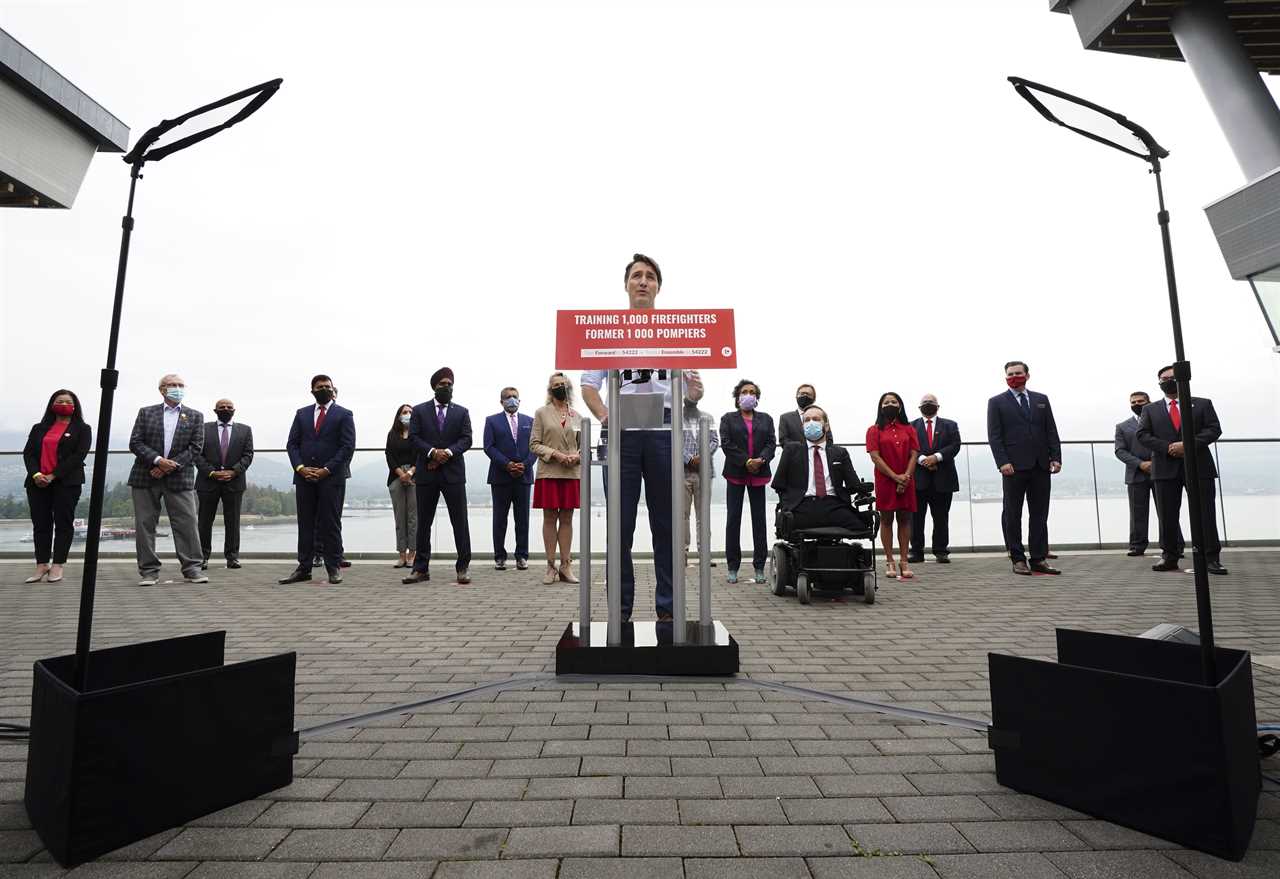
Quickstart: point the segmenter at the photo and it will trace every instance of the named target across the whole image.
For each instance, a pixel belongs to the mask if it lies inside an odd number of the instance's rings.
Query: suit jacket
[[[1168,456],[1168,444],[1182,440],[1179,432],[1174,429],[1164,400],[1148,404],[1142,411],[1137,432],[1138,441],[1152,452],[1152,478],[1159,480],[1184,478],[1185,460]],[[1191,404],[1198,469],[1198,475],[1201,480],[1216,478],[1217,472],[1210,447],[1223,433],[1211,399],[1192,397]]]
[[[206,423],[204,433],[204,444],[202,452],[195,460],[197,470],[196,491],[212,491],[222,488],[234,492],[243,492],[246,487],[245,472],[252,463],[254,452],[251,427],[238,422],[233,422],[228,443],[226,467],[222,467],[220,441],[221,426],[215,421]],[[212,479],[209,473],[223,469],[235,470],[235,478],[224,482]]]
[[[914,472],[916,492],[954,493],[959,491],[959,482],[955,460],[961,448],[961,436],[956,421],[934,416],[934,440],[932,446],[928,443],[924,417],[910,422],[916,431],[920,448],[919,455],[931,455],[939,452],[944,456],[934,471],[919,465]]]
[[[784,447],[791,442],[806,442],[803,432],[803,426],[800,412],[792,409],[780,415],[778,421],[778,445]],[[833,435],[828,422],[828,435],[827,444],[830,445],[834,443]]]
[[[554,452],[569,454],[580,452],[581,428],[582,418],[572,408],[562,428],[560,414],[552,403],[537,409],[533,417],[533,426],[530,438],[530,448],[539,460],[536,479],[558,478],[581,479],[581,464],[571,466],[557,462],[553,457]]]
[[[472,445],[472,430],[468,409],[451,402],[447,408],[443,428],[438,427],[435,400],[429,400],[413,408],[410,426],[410,437],[418,453],[415,478],[416,485],[465,483],[465,453]],[[434,449],[448,449],[452,454],[448,461],[438,467],[429,469],[429,452]]]
[[[326,468],[330,473],[326,480],[346,480],[350,475],[349,465],[357,442],[352,412],[336,403],[330,404],[319,432],[315,430],[315,403],[298,409],[289,432],[286,447],[291,466],[295,471],[293,482],[297,485],[306,483],[305,478],[296,472],[299,466]]]
[[[807,489],[811,455],[809,442],[785,444],[771,487],[778,492],[782,509],[792,511],[804,500]],[[843,446],[828,445],[825,450],[832,483],[835,494],[843,502],[852,504],[853,496],[857,493],[860,481],[853,467],[849,453]]]
[[[55,484],[82,485],[85,481],[85,461],[91,445],[92,430],[87,423],[70,421],[57,446],[57,463],[52,474],[55,478]],[[24,488],[37,488],[31,475],[40,471],[43,438],[52,425],[36,423],[31,430],[23,451],[23,457],[26,473]]]
[[[720,421],[720,448],[725,458],[722,473],[724,477],[747,478],[753,476],[771,476],[770,463],[775,454],[777,445],[773,421],[770,414],[756,410],[753,416],[753,437],[754,453],[751,457],[762,458],[765,462],[758,472],[753,475],[746,470],[745,463],[748,458],[747,447],[747,429],[739,411],[735,410],[725,414]]]
[[[493,484],[532,483],[534,479],[534,464],[536,457],[530,449],[530,440],[534,421],[529,415],[517,414],[517,440],[512,438],[508,415],[503,411],[486,418],[483,435],[483,450],[490,460],[487,482]],[[513,477],[505,468],[510,461],[522,462],[525,467],[522,477]]]
[[[162,403],[140,409],[135,420],[129,443],[129,449],[136,456],[127,483],[134,487],[148,487],[161,482],[172,491],[189,491],[194,489],[196,471],[194,462],[201,452],[204,442],[203,417],[199,411],[179,405],[178,422],[167,458],[179,464],[177,468],[159,480],[150,477],[155,458],[164,456],[164,433],[163,412],[166,405]]]
[[[1141,470],[1139,464],[1152,459],[1152,451],[1138,441],[1139,419],[1130,418],[1117,424],[1115,429],[1114,448],[1115,456],[1125,464],[1125,484],[1146,483],[1151,481],[1151,475]]]
[[[1008,390],[989,399],[987,418],[988,441],[997,467],[1012,463],[1015,470],[1048,469],[1051,461],[1061,462],[1060,440],[1048,396],[1034,391],[1027,391],[1030,417],[1024,417],[1020,406]]]

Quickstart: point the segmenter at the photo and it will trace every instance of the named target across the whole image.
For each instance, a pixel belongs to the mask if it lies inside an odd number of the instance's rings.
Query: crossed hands
[[[178,464],[173,460],[165,458],[161,458],[151,469],[149,473],[152,478],[161,479],[178,468]]]

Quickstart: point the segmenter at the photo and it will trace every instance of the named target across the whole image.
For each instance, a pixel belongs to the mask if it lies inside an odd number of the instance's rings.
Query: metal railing
[[[1128,507],[1123,464],[1114,457],[1112,440],[1065,440],[1063,446],[1063,471],[1054,479],[1050,518],[1051,545],[1056,549],[1109,548],[1128,546]],[[1224,544],[1280,544],[1280,473],[1274,464],[1280,454],[1280,438],[1223,438],[1212,448],[1217,468],[1217,521]],[[950,545],[954,551],[990,551],[1003,549],[1000,527],[1001,482],[986,442],[965,442],[956,465],[961,487],[952,500]],[[359,447],[352,461],[353,478],[348,484],[344,537],[352,557],[395,550],[389,499],[385,490],[386,466],[382,447]],[[489,463],[479,448],[469,450],[467,480],[472,545],[481,559],[491,547],[489,489],[484,483]],[[258,520],[246,519],[254,528],[242,532],[243,555],[291,553],[285,532],[292,533],[292,518]],[[256,449],[254,466],[249,471],[250,483],[290,492],[291,475],[283,448]],[[0,496],[22,497],[23,467],[19,450],[0,450]],[[711,516],[712,554],[722,553],[726,534],[722,479],[714,479]],[[29,530],[29,522],[0,520],[0,556],[26,555],[31,547],[15,545]],[[442,504],[432,528],[433,553],[448,555],[453,549],[451,528]],[[133,455],[126,450],[110,451],[108,485],[125,481]],[[536,558],[542,556],[540,518],[534,509],[530,525],[530,553]],[[874,470],[868,458],[857,459],[863,444],[841,443],[852,451],[859,474],[869,479]],[[649,535],[642,511],[635,546],[641,556],[649,549]],[[1157,543],[1154,508],[1148,516],[1152,547]],[[601,460],[593,460],[593,478],[600,479]],[[747,523],[740,541],[749,547],[751,539]],[[515,535],[509,526],[507,544],[509,555]],[[603,484],[596,484],[595,497],[604,497]],[[933,523],[926,523],[926,547]],[[219,533],[214,534],[215,551],[221,544]],[[122,551],[133,547],[127,543],[115,545]],[[603,503],[593,513],[603,518]]]

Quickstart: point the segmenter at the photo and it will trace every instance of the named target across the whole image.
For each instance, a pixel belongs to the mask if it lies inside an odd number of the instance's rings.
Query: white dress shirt
[[[816,448],[821,458],[824,474],[824,479],[826,495],[835,496],[834,486],[831,477],[830,465],[824,438],[817,443],[807,442],[806,449],[808,477],[805,497],[816,496],[816,489],[815,474],[813,464],[813,452]]]
[[[669,410],[671,406],[671,393],[669,380],[658,380],[658,368],[652,368],[649,381],[643,383],[623,380],[619,394],[663,394],[664,406]],[[607,397],[608,370],[590,370],[582,372],[580,383],[582,387],[590,387],[602,392]]]
[[[325,412],[327,418],[327,410],[333,404],[333,400],[324,405],[316,404],[313,411],[313,426],[320,417],[321,411]]]
[[[928,455],[922,454],[918,456],[918,464],[923,465],[929,457],[934,457],[939,464],[943,461],[944,457],[942,452],[938,451]],[[937,438],[937,426],[934,422],[936,421],[936,417],[925,417],[926,438],[929,434],[930,426],[932,427],[935,442]]]
[[[164,445],[162,458],[168,458],[171,452],[173,440],[179,421],[181,405],[170,406],[165,402],[163,414]]]

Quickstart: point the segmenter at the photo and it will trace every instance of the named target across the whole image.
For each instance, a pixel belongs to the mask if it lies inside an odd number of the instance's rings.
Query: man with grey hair
[[[195,460],[201,454],[204,443],[203,419],[199,411],[182,405],[186,385],[179,375],[169,374],[160,379],[159,388],[163,403],[139,409],[128,445],[135,458],[129,477],[135,516],[137,562],[140,578],[138,586],[153,586],[157,582],[161,565],[155,550],[156,529],[162,501],[169,517],[171,530],[184,578],[190,583],[208,583],[208,578],[201,571],[203,554],[199,537],[195,491]]]

